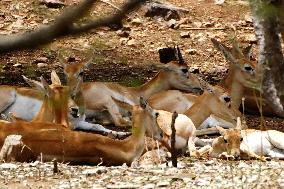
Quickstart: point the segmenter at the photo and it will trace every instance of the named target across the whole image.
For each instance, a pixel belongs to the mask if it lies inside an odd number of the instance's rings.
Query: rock
[[[170,182],[166,181],[160,181],[162,182],[158,182],[157,185],[159,187],[166,187],[170,185]]]
[[[190,32],[181,32],[180,35],[181,38],[190,38]]]
[[[197,50],[195,49],[188,49],[186,50],[185,51],[185,52],[191,55],[197,54]]]
[[[16,169],[18,166],[12,163],[3,163],[1,164],[0,165],[0,170],[7,170]]]
[[[17,63],[13,65],[13,67],[20,68],[24,67],[21,65],[23,64]]]
[[[206,27],[213,27],[214,25],[214,23],[212,22],[205,22],[202,24]]]
[[[82,172],[82,174],[86,175],[87,176],[92,176],[98,174],[106,173],[108,171],[103,167],[97,167],[99,168],[91,169],[87,169]]]
[[[128,46],[136,46],[136,41],[134,39],[130,39],[127,43]]]
[[[200,72],[200,70],[198,66],[191,66],[189,69],[190,73],[199,74]]]
[[[44,63],[38,63],[37,66],[39,68],[43,68],[48,66],[48,64]]]
[[[247,34],[243,36],[244,41],[251,43],[256,43],[257,41],[255,34]]]
[[[174,19],[170,19],[167,23],[168,27],[174,29],[172,28],[176,28],[175,27],[177,23],[178,22]]]
[[[41,0],[40,3],[40,4],[44,4],[45,5],[49,8],[60,8],[66,5],[65,4],[65,3],[59,0]]]
[[[138,18],[134,18],[131,22],[132,24],[138,26],[142,24],[144,22],[140,21],[142,20]]]
[[[129,36],[129,32],[128,31],[118,30],[116,33],[118,36],[126,38]]]
[[[165,20],[167,21],[171,19],[180,20],[181,16],[180,17],[180,13],[187,12],[185,13],[189,12],[189,10],[173,6],[174,5],[170,5],[162,4],[158,2],[154,2],[152,3],[148,3],[147,5],[147,9],[145,15],[147,17],[161,17]]]
[[[129,39],[124,37],[119,39],[121,45],[125,45],[127,42],[128,40]]]
[[[48,59],[47,57],[40,57],[36,58],[34,62],[37,63],[41,63],[39,62],[45,63],[49,60]]]
[[[221,5],[225,3],[225,0],[215,0],[215,4],[217,5]]]

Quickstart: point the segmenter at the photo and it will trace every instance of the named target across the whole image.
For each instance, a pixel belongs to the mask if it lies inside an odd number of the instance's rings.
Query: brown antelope
[[[232,123],[236,123],[236,119],[237,117],[236,112],[231,106],[230,108],[231,99],[226,90],[217,86],[213,86],[209,90],[205,90],[203,94],[197,98],[194,104],[183,114],[179,114],[177,118],[175,123],[176,133],[176,148],[181,149],[187,146],[189,150],[192,154],[196,154],[194,145],[196,128],[199,129],[201,123],[205,120],[212,114],[225,120]],[[172,113],[161,110],[157,112],[159,112],[158,121],[159,126],[161,127],[165,134],[164,139],[170,146],[170,141],[171,131],[170,127],[171,121],[171,117]]]
[[[41,156],[43,161],[51,161],[55,159],[61,162],[69,162],[73,164],[97,164],[101,163],[107,165],[120,165],[124,163],[131,164],[131,162],[141,155],[144,148],[145,134],[154,138],[160,140],[162,136],[162,132],[157,125],[156,119],[157,113],[142,100],[141,101],[141,106],[137,105],[133,107],[132,135],[124,140],[117,140],[107,137],[95,134],[76,131],[76,132],[56,124],[32,122],[34,123],[28,122],[0,123],[0,146],[2,146],[5,138],[10,135],[14,134],[21,135],[24,146],[25,145],[31,150],[35,157]]]
[[[93,124],[85,122],[85,118],[84,114],[79,113],[79,108],[73,99],[77,99],[76,98],[80,90],[80,86],[82,82],[82,79],[77,80],[77,82],[72,89],[68,86],[62,86],[60,80],[55,71],[51,71],[51,77],[52,83],[50,86],[41,76],[41,82],[39,82],[23,77],[26,82],[37,90],[32,89],[28,88],[17,88],[9,87],[10,91],[14,90],[15,95],[15,102],[6,110],[15,114],[16,120],[23,120],[22,113],[26,111],[26,114],[31,113],[29,109],[25,109],[21,104],[34,104],[38,103],[40,107],[36,114],[31,121],[34,122],[48,122],[52,123],[61,124],[71,129],[76,130],[81,130],[88,131],[97,132],[105,134],[109,134],[114,137],[124,137],[130,134],[127,132],[118,132],[104,128],[104,127],[98,124]],[[24,102],[18,102],[22,100]],[[4,88],[0,88],[0,90]]]
[[[96,117],[96,113],[100,115],[102,111],[107,110],[109,113],[115,125],[120,126],[125,126],[129,124],[129,121],[123,118],[122,112],[126,112],[123,108],[119,107],[113,99],[127,103],[131,105],[136,105],[139,101],[139,96],[143,96],[146,100],[153,94],[171,89],[177,89],[192,92],[196,92],[201,90],[199,80],[189,73],[188,66],[183,59],[179,48],[167,48],[159,50],[160,58],[161,62],[165,65],[159,65],[162,69],[152,80],[139,87],[132,87],[132,88],[123,86],[116,83],[104,82],[85,82],[82,86],[83,96],[85,99],[87,112],[86,110],[87,118],[91,118]],[[63,62],[66,75],[70,83],[80,76],[82,69],[82,64],[75,64],[66,66]],[[64,59],[60,58],[61,62]]]
[[[220,131],[221,136],[213,140],[212,146],[209,150],[209,156],[214,157],[219,157],[224,155],[227,156],[232,156],[232,157],[245,159],[250,158],[254,158],[262,160],[266,160],[266,157],[273,158],[277,158],[284,159],[284,133],[274,130],[270,130],[264,131],[252,129],[245,129],[241,131],[242,127],[240,119],[238,119],[238,123],[235,129],[225,129],[218,126],[219,133]]]
[[[255,61],[250,61],[251,53],[251,46],[246,48],[241,51],[234,42],[232,50],[227,47],[216,40],[212,39],[214,46],[219,49],[230,62],[230,66],[228,76],[219,84],[228,90],[232,97],[232,105],[236,108],[240,107],[242,97],[246,95],[244,91],[250,89],[252,92],[252,88],[258,88],[261,84],[261,70]],[[149,102],[152,107],[157,109],[161,109],[172,112],[176,111],[179,113],[183,113],[190,107],[191,107],[197,97],[191,94],[185,94],[178,91],[165,91],[167,92],[158,93],[154,95],[149,98]],[[212,126],[219,125],[223,127],[233,127],[234,125],[226,122],[215,116],[214,119],[209,119],[201,125],[204,127],[207,125]]]
[[[183,114],[178,114],[175,124],[176,132],[176,139],[175,148],[184,151],[187,146],[192,156],[197,156],[197,155],[194,143],[195,141],[196,128],[199,129],[201,123],[205,120],[212,114],[213,114],[235,125],[236,125],[236,120],[238,115],[237,110],[230,106],[231,102],[231,99],[227,91],[221,87],[217,86],[208,86],[202,95],[197,98],[192,106]],[[155,110],[159,113],[157,117],[157,121],[159,126],[164,132],[164,137],[162,143],[168,148],[170,147],[171,125],[172,117],[172,113],[167,111],[161,110]],[[128,107],[129,110],[132,107]]]

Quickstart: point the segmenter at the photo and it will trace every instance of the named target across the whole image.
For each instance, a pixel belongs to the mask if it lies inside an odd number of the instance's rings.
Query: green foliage
[[[263,17],[274,17],[279,14],[282,10],[276,5],[269,2],[270,1],[266,2],[261,0],[249,0],[250,4],[253,6],[258,6],[259,8],[257,12],[258,16]]]

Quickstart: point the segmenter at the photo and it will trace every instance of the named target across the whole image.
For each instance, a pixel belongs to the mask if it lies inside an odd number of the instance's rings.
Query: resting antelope
[[[36,114],[31,121],[34,122],[48,122],[52,123],[61,124],[67,127],[75,130],[79,130],[90,131],[122,137],[129,135],[129,133],[122,132],[118,132],[107,129],[102,126],[97,124],[93,124],[85,122],[85,118],[84,114],[79,114],[79,108],[72,98],[76,98],[80,91],[81,79],[77,80],[77,83],[75,83],[73,89],[68,86],[62,86],[60,80],[55,71],[51,71],[51,77],[52,83],[50,86],[41,76],[41,83],[24,77],[24,80],[30,85],[36,89],[36,90],[28,88],[17,88],[9,87],[9,90],[14,91],[15,95],[15,101],[6,111],[10,111],[14,114],[17,119],[25,117],[22,113],[26,112],[25,116],[34,111],[26,108],[25,110],[25,105],[40,106]],[[0,90],[4,88],[0,88]]]
[[[5,138],[10,135],[14,134],[21,135],[24,146],[25,145],[31,150],[35,157],[41,156],[43,161],[51,161],[55,159],[61,162],[69,162],[73,164],[97,164],[101,163],[105,165],[120,165],[124,163],[130,165],[132,161],[138,158],[142,153],[144,146],[145,134],[156,139],[160,140],[162,136],[162,131],[157,125],[156,119],[157,113],[142,100],[141,101],[141,105],[136,105],[133,107],[132,132],[131,136],[123,140],[117,140],[96,134],[88,133],[77,131],[73,131],[56,124],[33,122],[35,123],[27,122],[0,123],[0,146],[2,146]],[[22,157],[15,157],[20,161]]]
[[[199,129],[201,123],[205,120],[212,114],[213,114],[235,125],[237,117],[237,112],[234,108],[230,106],[231,102],[231,99],[227,91],[221,87],[217,86],[208,86],[208,89],[203,91],[205,92],[197,98],[192,106],[183,114],[178,114],[175,124],[176,132],[176,143],[175,148],[185,151],[187,146],[192,156],[196,155],[196,151],[194,143],[195,139],[196,128]],[[167,111],[161,110],[155,110],[159,113],[157,117],[157,121],[159,126],[164,132],[163,144],[168,148],[170,144],[172,113]],[[127,109],[127,102],[123,104]],[[129,110],[132,107],[128,107]]]
[[[234,43],[232,50],[227,47],[216,40],[212,38],[212,41],[215,47],[218,48],[229,61],[230,65],[228,76],[218,85],[222,86],[228,90],[232,97],[232,104],[235,108],[239,108],[241,101],[242,97],[245,96],[244,90],[247,89],[258,88],[261,84],[261,70],[255,61],[252,61],[249,59],[251,55],[251,46],[246,48],[241,51]],[[165,91],[167,92],[158,93],[154,95],[149,98],[149,102],[152,107],[157,109],[161,109],[172,112],[176,111],[179,113],[183,113],[190,107],[191,107],[197,97],[197,96],[190,94],[185,94],[178,91]],[[228,123],[223,120],[219,120],[219,118],[215,116],[214,117],[218,121],[214,121],[213,119],[208,120],[202,124],[203,126],[208,125],[212,125],[207,123],[213,122],[213,125],[219,125],[224,126],[230,127],[235,126]]]
[[[161,62],[165,65],[161,64],[158,66],[162,68],[157,75],[148,82],[141,86],[132,88],[123,86],[116,83],[104,82],[85,82],[82,86],[83,96],[86,103],[86,112],[87,118],[96,118],[96,114],[101,114],[102,111],[107,110],[109,113],[115,125],[120,126],[125,126],[129,124],[128,120],[124,119],[122,114],[126,111],[118,106],[114,100],[123,101],[131,105],[136,105],[139,101],[139,96],[143,96],[146,100],[153,94],[171,89],[177,89],[192,92],[196,92],[201,90],[199,80],[189,73],[188,67],[183,59],[179,48],[167,48],[159,50]],[[65,65],[63,58],[61,56],[60,60],[64,66],[64,69],[68,79],[69,83],[71,83],[76,79],[81,76],[82,70],[82,64]]]
[[[212,157],[218,157],[221,155],[225,154],[225,156],[232,156],[238,158],[246,159],[251,157],[256,159],[265,160],[265,157],[276,158],[284,159],[284,133],[274,130],[268,130],[264,131],[252,129],[246,129],[242,130],[241,122],[238,118],[238,123],[236,129],[226,129],[218,127],[219,133],[220,131],[221,136],[213,140],[212,147],[209,151],[209,155]]]

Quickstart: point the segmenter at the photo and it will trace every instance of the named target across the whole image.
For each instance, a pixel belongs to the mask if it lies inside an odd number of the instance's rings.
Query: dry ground
[[[221,54],[215,50],[209,39],[215,37],[227,43],[232,37],[238,37],[240,44],[255,43],[248,4],[244,1],[227,0],[223,5],[216,5],[213,0],[168,0],[169,3],[188,9],[189,13],[183,14],[181,18],[188,18],[187,24],[190,29],[183,28],[177,29],[170,29],[166,21],[144,17],[145,10],[142,8],[128,17],[125,21],[125,26],[130,27],[129,38],[119,37],[119,32],[103,28],[96,30],[84,35],[56,40],[52,44],[45,46],[38,50],[30,50],[13,53],[8,53],[1,56],[0,61],[0,84],[10,84],[22,86],[26,86],[20,75],[24,75],[36,79],[43,74],[47,80],[52,69],[56,70],[64,80],[62,69],[57,58],[58,49],[66,49],[76,61],[84,61],[84,54],[89,48],[94,49],[96,55],[92,66],[86,69],[85,81],[116,81],[129,86],[137,86],[150,79],[158,71],[149,66],[158,61],[157,48],[178,44],[183,51],[186,59],[193,71],[205,80],[213,84],[217,83],[226,75],[228,66]],[[60,165],[61,174],[52,175],[52,164],[17,164],[12,169],[0,168],[0,188],[60,188],[98,188],[99,186],[111,188],[156,187],[184,187],[191,188],[198,187],[227,188],[232,187],[255,188],[258,184],[258,188],[267,188],[271,186],[278,188],[284,187],[283,182],[284,176],[282,172],[283,163],[272,161],[267,163],[253,162],[245,162],[203,161],[191,160],[187,158],[181,160],[183,167],[179,169],[155,167],[145,169],[120,167],[115,168],[93,167]],[[0,34],[11,34],[30,30],[36,28],[42,24],[47,24],[53,21],[54,15],[58,15],[62,10],[48,8],[44,5],[40,5],[39,1],[29,0],[1,0],[0,5]],[[91,13],[93,17],[113,12],[113,8],[104,3],[98,3]],[[284,131],[283,120],[276,118],[265,118],[268,128],[275,128]],[[249,127],[259,127],[259,117],[249,115],[247,120]],[[180,32],[189,32],[190,38],[180,38]],[[67,0],[67,5],[75,3],[77,1]],[[192,54],[184,53],[190,49],[194,49]],[[90,168],[94,173],[83,173]],[[118,5],[121,0],[111,2]],[[133,23],[134,19],[139,19],[139,23]]]

